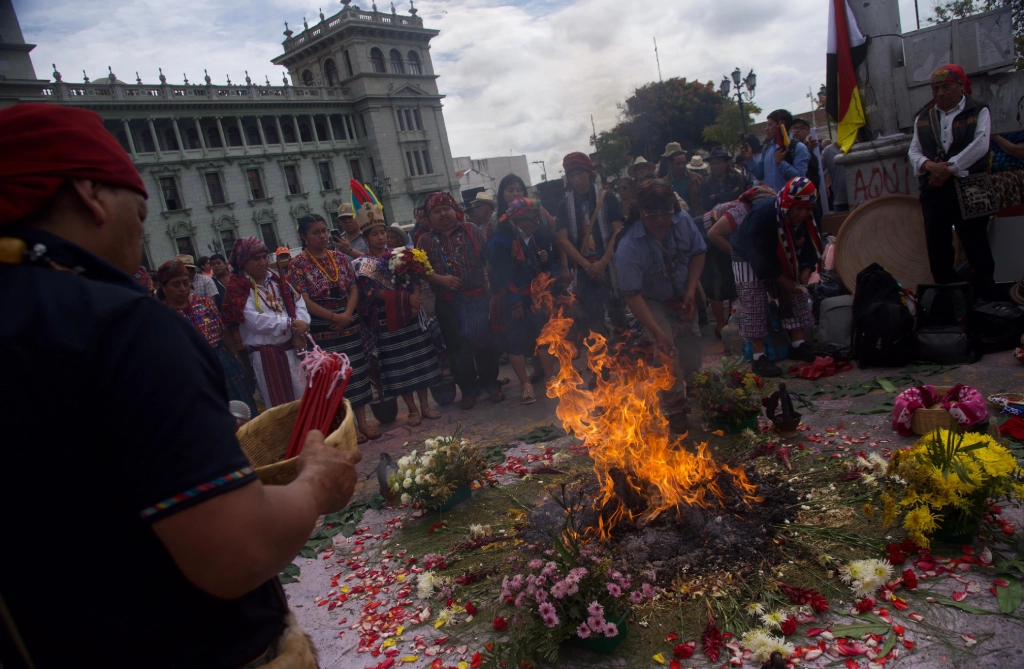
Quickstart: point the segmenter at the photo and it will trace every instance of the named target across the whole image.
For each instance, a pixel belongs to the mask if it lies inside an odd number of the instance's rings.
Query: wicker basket
[[[239,444],[249,459],[261,481],[267,485],[285,485],[297,478],[296,458],[282,460],[293,431],[301,400],[292,402],[269,409],[241,427],[237,433]],[[345,398],[332,426],[338,426],[324,439],[327,445],[340,450],[350,450],[358,448],[352,406]]]
[[[924,408],[916,410],[912,416],[911,429],[915,435],[923,436],[931,433],[938,429],[949,429],[952,419],[948,411],[939,404],[932,408]],[[971,427],[967,431],[988,433],[995,437],[999,436],[998,427],[989,418],[985,418],[976,425]],[[944,396],[951,390],[953,386],[933,386],[937,395]]]

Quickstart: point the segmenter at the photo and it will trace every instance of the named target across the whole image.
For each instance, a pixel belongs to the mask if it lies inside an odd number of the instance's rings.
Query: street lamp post
[[[376,172],[371,180],[374,191],[381,200],[390,195],[392,190],[391,183],[391,178],[386,176],[382,179]],[[382,205],[382,212],[385,211]],[[385,212],[385,220],[387,218]]]
[[[735,85],[737,98],[744,134],[747,133],[746,115],[743,106],[744,99],[749,102],[753,100],[756,84],[756,75],[751,68],[746,78],[742,78],[741,70],[738,67],[731,73],[732,81],[731,83],[728,77],[724,77],[720,85],[720,94],[727,99],[730,95],[731,86]]]
[[[817,94],[819,105],[824,108],[826,104],[827,93],[825,84],[822,84]],[[831,125],[827,111],[825,112],[829,135],[829,139],[833,140]]]
[[[547,179],[546,168],[545,161],[541,160],[542,161],[532,161],[532,164],[540,164],[542,167],[542,181],[546,183]]]

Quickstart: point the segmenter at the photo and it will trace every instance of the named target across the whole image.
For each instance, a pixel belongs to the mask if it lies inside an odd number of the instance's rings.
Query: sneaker
[[[760,377],[780,377],[784,374],[781,368],[775,364],[766,355],[753,361],[751,365],[751,370]]]
[[[816,358],[815,353],[806,342],[797,347],[790,347],[789,350],[788,359],[797,360],[805,362],[814,362]]]

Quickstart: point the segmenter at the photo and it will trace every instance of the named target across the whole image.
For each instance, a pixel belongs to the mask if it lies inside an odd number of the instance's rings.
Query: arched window
[[[416,75],[423,74],[419,55],[414,51],[410,51],[408,54],[408,61],[410,73]]]
[[[243,146],[241,134],[236,126],[232,125],[227,128],[227,133],[228,145],[234,147]]]
[[[340,80],[337,67],[333,59],[327,59],[324,63],[324,71],[327,81],[328,86],[333,86],[338,84]]]
[[[195,128],[188,128],[186,131],[186,142],[189,149],[193,149],[197,150],[202,148],[200,142],[198,134]]]
[[[117,131],[117,137],[118,141],[122,147],[126,152],[130,152],[130,148],[128,143],[128,139],[126,133],[122,130]]]
[[[166,130],[164,135],[166,150],[179,150],[178,142],[173,129]]]
[[[372,71],[376,73],[385,73],[386,71],[383,53],[379,48],[374,47],[370,53]]]
[[[392,49],[389,54],[390,58],[391,72],[398,74],[404,74],[404,67],[401,54],[397,49]]]
[[[223,148],[223,142],[218,129],[216,126],[210,126],[207,131],[207,143],[210,148]]]
[[[313,73],[307,69],[302,72],[301,76],[303,85],[308,86],[314,86],[314,80]]]
[[[282,131],[284,138],[285,143],[296,143],[296,138],[294,129],[291,123],[291,119],[288,119],[288,122],[282,124]]]
[[[265,137],[268,144],[280,144],[280,142],[276,128],[274,125],[266,124],[263,127]]]
[[[301,142],[313,142],[311,131],[307,123],[302,123],[299,127]]]
[[[246,134],[247,142],[250,146],[255,145],[261,145],[262,143],[259,132],[259,129],[254,125],[248,125],[246,128]]]
[[[326,142],[330,139],[327,129],[323,123],[317,122],[315,125],[318,140]]]

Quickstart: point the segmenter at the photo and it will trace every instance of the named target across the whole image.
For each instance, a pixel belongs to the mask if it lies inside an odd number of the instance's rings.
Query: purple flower
[[[524,580],[521,574],[515,575],[510,583],[510,590],[513,592],[517,592],[522,589]]]
[[[574,582],[570,582],[568,587],[567,594],[571,596],[576,594],[579,590],[578,585]]]
[[[544,589],[538,589],[535,594],[535,599],[538,604],[542,604],[547,602],[548,594]]]
[[[542,621],[548,628],[554,628],[560,623],[553,605],[549,603],[543,603],[538,607],[538,611],[541,615]]]
[[[583,567],[578,567],[573,569],[569,573],[568,578],[572,580],[573,582],[578,583],[588,574],[588,570]]]
[[[529,569],[540,569],[543,565],[543,561],[539,559],[534,559],[529,562]]]
[[[554,614],[555,610],[554,606],[550,603],[545,602],[540,604],[538,608],[538,612],[543,616]]]
[[[590,616],[603,618],[604,614],[604,607],[599,603],[595,599],[588,607],[588,612]]]
[[[569,590],[569,583],[566,581],[558,581],[551,587],[551,595],[557,599],[561,599],[567,595]]]
[[[648,583],[643,583],[642,586],[643,595],[649,599],[654,599],[656,592],[655,588]]]
[[[581,623],[577,629],[576,633],[580,638],[584,639],[590,636],[591,632],[586,623]]]
[[[546,627],[551,628],[557,627],[560,621],[556,614],[553,613],[548,616],[543,616],[542,621]]]
[[[524,606],[527,595],[526,591],[521,591],[516,597],[514,602],[514,606],[518,608]]]
[[[617,626],[613,623],[607,622],[604,628],[603,632],[605,636],[610,638],[618,635],[618,631]]]
[[[643,594],[639,591],[633,591],[630,596],[633,604],[639,604],[644,600]]]
[[[593,616],[587,619],[587,623],[588,627],[595,633],[602,633],[604,629],[606,621],[604,620],[603,616]]]
[[[613,583],[608,583],[606,586],[608,591],[612,596],[617,598],[621,596],[622,592],[621,588],[617,584]]]

